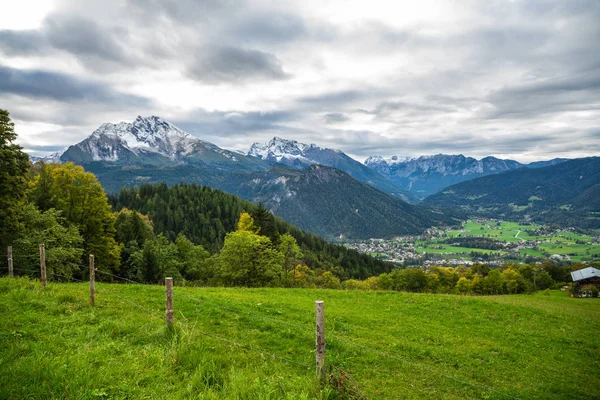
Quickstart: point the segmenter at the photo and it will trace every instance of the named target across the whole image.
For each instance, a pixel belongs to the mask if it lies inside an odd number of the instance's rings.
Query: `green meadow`
[[[97,283],[96,307],[90,306],[87,283],[51,283],[44,289],[39,282],[22,278],[0,278],[0,376],[0,399],[331,399],[354,398],[387,399],[542,399],[587,399],[600,397],[600,335],[600,301],[596,299],[573,299],[565,293],[479,297],[391,292],[287,289],[200,288],[174,287],[175,327],[167,331],[164,322],[164,288],[160,286]],[[325,300],[327,362],[346,372],[335,372],[332,383],[318,384],[314,370],[314,300]]]

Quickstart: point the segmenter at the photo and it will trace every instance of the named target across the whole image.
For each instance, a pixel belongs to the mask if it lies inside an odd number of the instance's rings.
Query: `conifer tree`
[[[20,227],[19,218],[19,211],[24,202],[26,186],[26,180],[25,176],[29,167],[29,158],[27,154],[22,151],[22,147],[14,143],[18,135],[14,132],[14,124],[11,120],[8,111],[0,109],[0,249],[5,250],[7,245],[13,240]]]

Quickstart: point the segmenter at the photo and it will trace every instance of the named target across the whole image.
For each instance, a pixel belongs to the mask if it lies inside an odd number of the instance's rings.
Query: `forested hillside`
[[[342,246],[332,244],[313,234],[306,233],[280,219],[274,217],[260,205],[256,205],[232,195],[204,186],[182,184],[169,187],[165,184],[146,184],[136,188],[122,188],[118,195],[108,196],[116,211],[125,208],[137,211],[148,216],[152,222],[156,233],[164,234],[167,239],[173,241],[182,233],[193,242],[201,245],[213,253],[218,252],[223,246],[227,233],[235,231],[241,212],[246,211],[251,214],[263,233],[270,237],[276,243],[278,236],[288,233],[295,238],[303,254],[301,261],[311,268],[328,270],[343,278],[372,276],[391,270],[391,265]]]
[[[303,170],[297,170],[281,167],[273,167],[264,171],[229,171],[206,168],[196,165],[185,165],[173,167],[129,167],[92,163],[84,167],[94,173],[108,192],[116,192],[123,186],[131,187],[144,183],[166,183],[170,186],[179,182],[206,185],[235,195],[254,203],[262,202],[278,216],[306,231],[328,238],[334,238],[342,234],[347,237],[367,239],[373,237],[384,237],[406,234],[419,234],[431,226],[450,225],[457,222],[451,215],[435,213],[423,207],[412,205],[358,181],[342,171],[334,168],[314,165]]]

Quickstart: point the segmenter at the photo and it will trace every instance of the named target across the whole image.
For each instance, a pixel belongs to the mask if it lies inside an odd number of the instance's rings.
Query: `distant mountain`
[[[178,183],[195,183],[219,189],[255,203],[262,202],[278,216],[306,231],[332,239],[341,236],[359,238],[383,237],[413,233],[418,234],[430,226],[447,225],[457,222],[453,218],[405,202],[357,180],[340,170],[330,167],[313,165],[303,170],[296,170],[277,165],[265,171],[243,171],[217,170],[195,165],[131,167],[102,163],[90,163],[85,168],[94,173],[107,191],[115,193],[123,186],[129,187],[146,183],[164,182],[170,185]]]
[[[314,144],[306,144],[291,140],[275,137],[266,143],[254,143],[246,154],[266,161],[283,165],[296,169],[303,169],[313,164],[317,164],[337,168],[347,173],[356,179],[375,187],[385,192],[396,196],[408,201],[416,199],[410,193],[401,189],[379,173],[355,160],[339,150],[320,147]]]
[[[337,237],[342,236],[354,238],[378,238],[404,234],[417,234],[432,226],[449,225],[457,222],[451,218],[405,202],[384,193],[364,183],[358,181],[339,169],[314,164],[304,170],[292,171],[282,168],[273,168],[259,176],[255,174],[255,178],[242,183],[238,189],[240,195],[255,202],[261,201],[277,215],[301,228],[326,237]]]
[[[517,217],[529,216],[536,221],[588,228],[600,228],[600,161],[599,156],[566,161],[558,164],[536,169],[525,168],[463,182],[449,187],[425,199],[423,205],[462,208],[468,212],[490,216]]]
[[[406,203],[371,186],[376,186],[398,194],[398,190],[383,177],[339,151],[320,148],[314,145],[305,145],[276,138],[261,150],[258,145],[253,146],[254,151],[252,156],[226,150],[188,134],[160,117],[138,117],[131,123],[103,124],[84,140],[66,149],[59,157],[61,162],[73,161],[95,174],[108,192],[116,192],[123,186],[132,186],[148,183],[164,182],[170,185],[178,183],[196,183],[223,190],[254,202],[261,201],[277,215],[308,231],[332,238],[342,235],[357,238],[379,237],[421,232],[432,225],[453,223],[444,216]],[[370,184],[361,183],[348,174],[333,167],[319,166],[313,163],[329,163],[348,170]],[[291,155],[296,156],[297,164],[290,163]]]
[[[495,158],[490,156],[479,160],[461,155],[450,155],[438,154],[438,155],[401,159],[395,156],[388,159],[378,156],[370,157],[365,160],[365,165],[386,177],[399,188],[410,191],[421,198],[437,192],[451,185],[479,177],[490,175],[525,167],[536,168],[552,165],[565,161],[565,159],[557,159],[532,163],[528,165],[512,160]]]
[[[261,170],[268,169],[269,165],[254,158],[219,148],[215,145],[197,138],[183,131],[167,121],[155,116],[145,118],[138,116],[132,123],[122,122],[117,124],[105,123],[93,132],[88,138],[77,144],[69,147],[60,157],[60,162],[72,161],[79,164],[88,164],[94,162],[103,162],[121,165],[160,166],[191,164],[205,165],[221,169],[246,170]]]

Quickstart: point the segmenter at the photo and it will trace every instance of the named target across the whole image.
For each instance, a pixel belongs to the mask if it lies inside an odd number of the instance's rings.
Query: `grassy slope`
[[[510,398],[495,392],[468,385],[437,374],[433,370],[523,399],[584,399],[600,397],[599,357],[600,301],[593,299],[572,299],[560,292],[547,296],[462,297],[458,296],[378,292],[270,289],[175,288],[176,329],[173,335],[166,334],[163,322],[164,288],[156,286],[98,284],[97,307],[87,306],[87,284],[51,284],[45,290],[34,280],[0,278],[0,377],[0,398],[236,398],[326,398],[328,393],[316,391],[313,383],[314,299],[325,300],[329,361],[347,370],[369,398],[451,398]],[[391,358],[347,342],[349,340],[397,357]],[[251,346],[259,351],[238,347],[229,341]],[[272,358],[273,353],[290,360]]]

